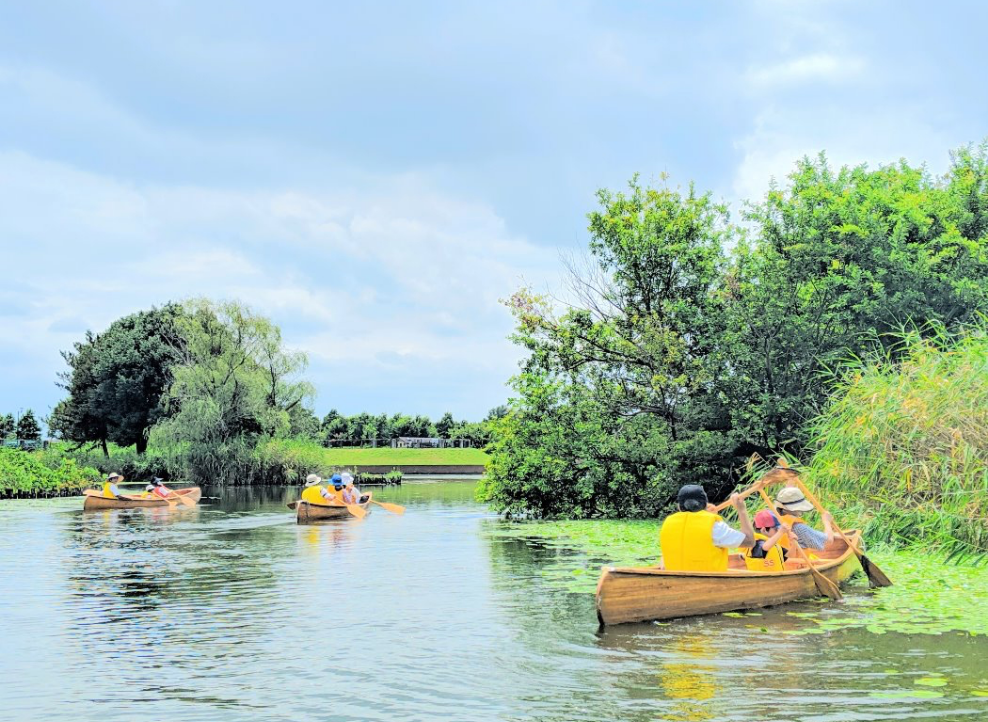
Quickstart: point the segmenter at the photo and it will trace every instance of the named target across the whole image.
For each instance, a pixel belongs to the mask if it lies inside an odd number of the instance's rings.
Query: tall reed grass
[[[890,353],[880,358],[859,359],[842,370],[830,405],[812,426],[815,453],[805,472],[806,478],[832,502],[855,515],[868,538],[897,546],[920,545],[946,552],[950,557],[988,559],[988,324],[983,321],[953,336],[935,328],[932,333],[905,332]]]

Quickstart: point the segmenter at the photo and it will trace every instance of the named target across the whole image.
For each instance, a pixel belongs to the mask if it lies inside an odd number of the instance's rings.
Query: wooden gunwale
[[[317,521],[332,519],[353,517],[346,505],[340,502],[329,504],[316,504],[302,500],[295,502],[296,518],[297,524],[305,524]],[[355,505],[368,512],[373,492],[361,493],[361,497],[366,497],[366,501]]]
[[[784,570],[780,572],[752,571],[736,568],[724,572],[670,571],[652,567],[604,567],[597,587],[596,602],[598,618],[602,625],[606,625],[676,618],[767,606],[820,596],[809,568]],[[857,566],[853,550],[838,538],[816,563],[816,569],[838,585],[847,579]],[[856,544],[860,544],[860,531],[846,533]]]
[[[109,498],[98,495],[85,495],[83,510],[88,511],[111,509],[156,508],[183,506],[177,499],[172,503],[160,498],[145,498],[133,495],[126,495],[121,498]],[[197,503],[201,497],[201,490],[198,486],[182,489],[173,490],[176,494],[190,498]],[[100,494],[99,490],[87,490]]]

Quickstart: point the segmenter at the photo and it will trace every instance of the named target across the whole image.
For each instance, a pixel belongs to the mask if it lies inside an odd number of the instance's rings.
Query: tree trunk
[[[104,438],[102,439],[101,440],[101,446],[105,457],[109,459],[109,453],[106,439]]]
[[[136,440],[136,451],[138,455],[142,455],[146,452],[148,444],[148,440],[146,436],[142,435]]]

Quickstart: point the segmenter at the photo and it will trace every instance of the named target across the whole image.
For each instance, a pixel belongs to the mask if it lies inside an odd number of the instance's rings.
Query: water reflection
[[[824,722],[932,717],[951,720],[984,719],[988,701],[972,694],[988,687],[988,646],[983,638],[874,635],[859,629],[813,637],[788,635],[813,623],[794,614],[841,609],[835,605],[791,605],[738,618],[718,617],[597,629],[591,594],[567,592],[559,584],[572,569],[572,550],[486,534],[493,518],[473,501],[471,484],[437,484],[378,490],[378,497],[408,506],[403,517],[377,510],[366,518],[299,527],[284,503],[298,497],[295,489],[231,489],[207,494],[224,497],[191,513],[157,509],[84,513],[66,505],[0,512],[0,717],[51,722],[130,720],[429,720],[538,722],[810,720]],[[942,697],[872,698],[871,693],[908,694],[930,673],[945,675]]]

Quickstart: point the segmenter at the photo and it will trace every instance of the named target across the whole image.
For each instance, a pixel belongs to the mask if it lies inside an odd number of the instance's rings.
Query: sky
[[[45,416],[65,392],[56,386],[62,350],[127,313],[194,296],[242,300],[280,325],[287,345],[308,352],[315,411],[421,413],[477,420],[506,399],[523,353],[508,340],[513,320],[501,301],[523,286],[555,294],[562,286],[562,258],[586,248],[586,218],[599,188],[621,189],[633,174],[708,191],[736,209],[790,172],[796,159],[824,150],[836,164],[912,162],[943,173],[952,149],[988,137],[988,93],[984,93],[988,4],[971,2],[771,0],[693,2],[472,1],[361,3],[150,0],[109,2],[3,3],[0,19],[0,413],[30,408]]]

